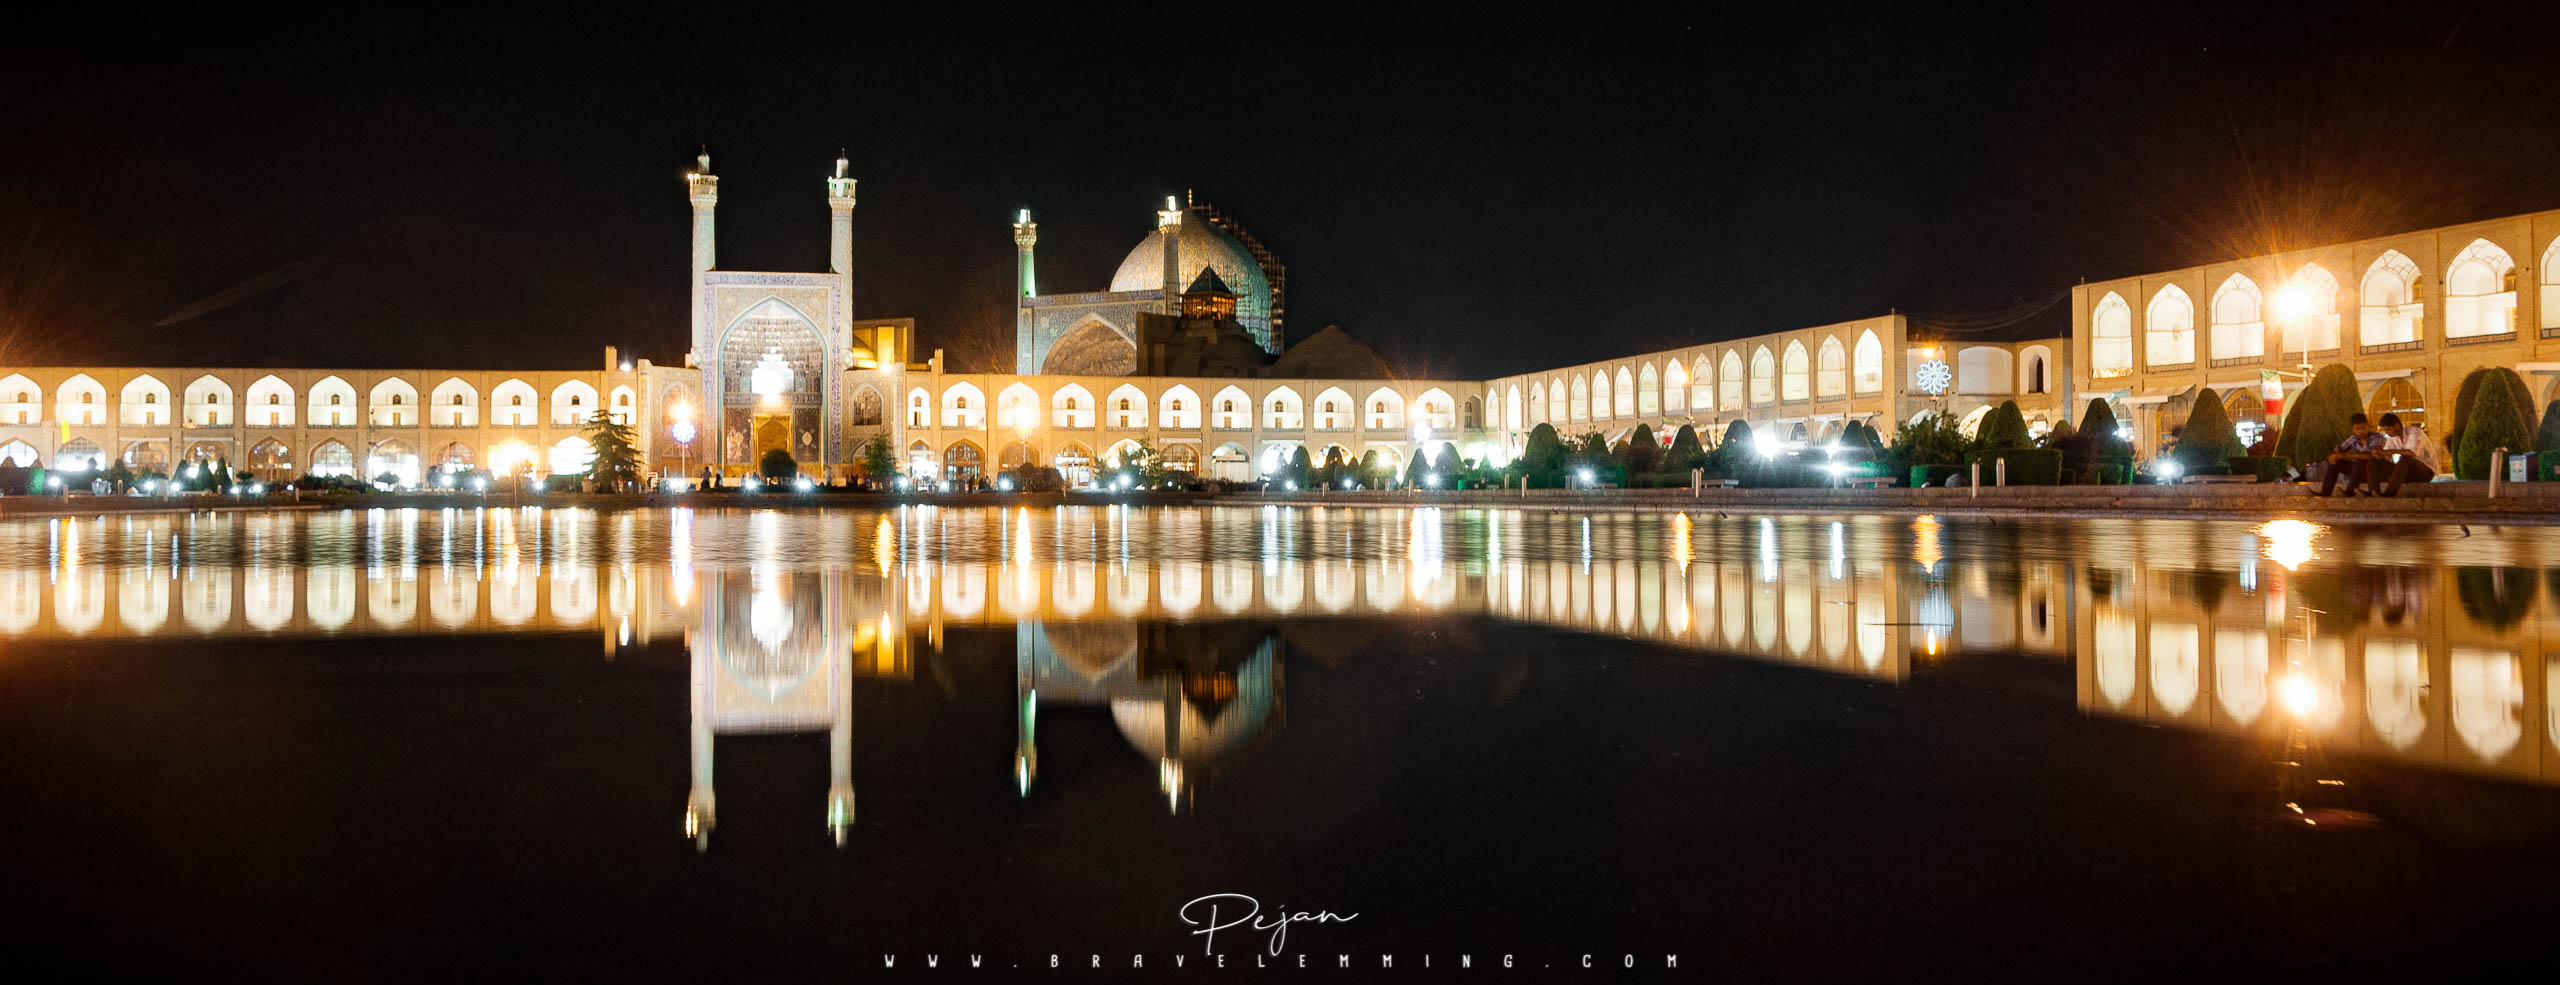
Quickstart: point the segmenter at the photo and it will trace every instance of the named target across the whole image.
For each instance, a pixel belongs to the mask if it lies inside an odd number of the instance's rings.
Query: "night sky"
[[[606,16],[436,22],[349,5],[340,20],[120,18],[0,39],[0,361],[28,363],[576,368],[599,364],[604,344],[670,363],[683,357],[687,210],[680,175],[705,143],[722,178],[721,266],[812,271],[825,266],[824,177],[841,145],[861,182],[855,230],[857,315],[907,316],[962,369],[1010,368],[1013,209],[1038,213],[1042,291],[1101,290],[1164,196],[1190,188],[1234,214],[1289,265],[1289,334],[1342,324],[1415,376],[1475,378],[1905,310],[1923,332],[2064,335],[2071,283],[2560,205],[2560,4],[2375,3],[2278,7],[2042,5],[1999,14],[1940,5],[1693,12],[1573,20],[1571,7],[1508,23],[1450,9],[1429,20],[1328,19],[1285,6],[1197,6],[1153,20],[1021,20],[998,12],[930,24],[844,4],[787,16],[716,7],[684,20]]]

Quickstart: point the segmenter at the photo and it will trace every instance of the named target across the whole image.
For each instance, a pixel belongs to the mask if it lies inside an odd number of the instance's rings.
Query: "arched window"
[[[2338,281],[2318,263],[2311,263],[2296,272],[2278,296],[2275,313],[2280,324],[2282,349],[2290,353],[2319,352],[2339,349],[2340,317],[2337,309]]]
[[[2147,309],[2145,331],[2145,362],[2147,369],[2157,369],[2192,365],[2195,359],[2194,332],[2194,307],[2188,295],[2174,284],[2162,288],[2155,296]]]
[[[1838,397],[1846,394],[1847,380],[1845,349],[1836,337],[1825,337],[1818,350],[1815,386],[1817,395],[1824,398]]]
[[[2426,423],[2427,411],[2421,395],[2417,388],[2405,379],[2390,379],[2384,381],[2377,389],[2369,405],[2370,419],[2378,424],[2383,413],[2396,413],[2403,424],[2423,427]]]
[[[1664,410],[1679,411],[1688,407],[1688,388],[1690,375],[1683,362],[1675,358],[1667,363],[1663,376],[1662,398]]]
[[[1570,419],[1577,422],[1587,420],[1590,415],[1590,391],[1584,378],[1578,375],[1572,378],[1570,400]]]
[[[2513,279],[2513,263],[2505,251],[2484,239],[2473,241],[2448,268],[2445,281],[2445,337],[2452,339],[2511,334],[2515,331],[2513,315],[2516,301]]]
[[[1854,371],[1856,391],[1862,394],[1882,392],[1884,373],[1883,348],[1879,338],[1871,329],[1862,333],[1855,350]]]
[[[2560,237],[2555,237],[2543,255],[2540,264],[2540,326],[2546,335],[2560,329]]]
[[[1801,401],[1809,397],[1809,361],[1807,351],[1800,341],[1791,340],[1784,351],[1781,379],[1781,398],[1790,401]]]
[[[1739,411],[1746,407],[1745,370],[1743,360],[1736,351],[1728,350],[1722,358],[1720,369],[1720,380],[1719,409],[1723,411]]]
[[[1610,416],[1613,403],[1612,385],[1608,373],[1604,370],[1593,373],[1590,378],[1589,399],[1589,418],[1596,420],[1605,419]]]
[[[2110,292],[2101,299],[2092,311],[2092,376],[2101,379],[2127,376],[2132,372],[2133,358],[2131,318],[2129,306],[2120,295]]]
[[[2417,291],[2419,270],[2413,262],[2396,251],[2387,251],[2368,268],[2360,286],[2360,345],[2364,347],[2414,347],[2423,336],[2423,303]]]
[[[1660,381],[1655,368],[1651,363],[1646,363],[1637,377],[1636,386],[1635,413],[1640,416],[1650,417],[1659,414],[1662,408]]]
[[[2264,355],[2264,325],[2262,315],[2262,294],[2253,280],[2236,273],[2225,280],[2215,293],[2212,308],[2211,358],[2217,362],[2261,359]]]
[[[1610,405],[1613,415],[1620,418],[1631,416],[1635,413],[1635,389],[1634,380],[1629,370],[1622,365],[1616,372]]]
[[[1776,359],[1765,345],[1756,349],[1752,357],[1750,367],[1750,401],[1755,407],[1776,402]]]

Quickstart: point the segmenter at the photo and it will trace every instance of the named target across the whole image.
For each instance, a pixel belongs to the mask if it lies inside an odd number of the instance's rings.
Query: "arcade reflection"
[[[690,659],[692,776],[683,830],[706,846],[718,819],[713,768],[718,737],[746,733],[827,733],[832,762],[823,816],[840,845],[854,822],[853,689],[911,687],[955,629],[1012,633],[1017,727],[1011,779],[1024,797],[1037,789],[1042,716],[1105,715],[1131,752],[1154,763],[1159,793],[1176,813],[1282,731],[1286,668],[1305,640],[1360,638],[1396,620],[1467,618],[1650,641],[1663,659],[1703,650],[1894,684],[1960,659],[2072,665],[2080,709],[2094,715],[2231,735],[2315,741],[2326,750],[2541,784],[2560,784],[2560,648],[2546,650],[2560,585],[2549,531],[2527,527],[2469,541],[2432,528],[2361,530],[2303,523],[1779,517],[1470,510],[1060,507],[1041,511],[907,509],[789,512],[465,510],[127,517],[0,523],[0,636],[13,645],[56,639],[556,633],[597,638],[609,658],[620,647],[681,638]]]

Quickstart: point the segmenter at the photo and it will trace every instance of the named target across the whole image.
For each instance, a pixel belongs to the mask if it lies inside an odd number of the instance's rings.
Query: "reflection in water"
[[[850,690],[864,680],[903,683],[954,627],[1014,628],[1018,723],[1012,782],[1024,797],[1039,789],[1039,719],[1060,714],[1105,715],[1130,750],[1152,763],[1167,807],[1180,811],[1220,769],[1271,738],[1285,715],[1283,627],[1460,615],[1653,641],[1894,683],[1937,661],[2007,653],[2073,660],[2080,707],[2094,714],[2232,734],[2295,730],[2327,749],[2560,784],[2560,649],[2545,650],[2560,573],[2518,562],[2552,554],[2550,533],[2535,528],[2472,541],[2440,539],[2432,528],[2334,529],[2295,520],[2250,524],[2154,520],[2020,521],[1603,514],[1462,509],[909,508],[812,513],[454,510],[132,516],[0,523],[0,639],[593,633],[605,649],[679,638],[691,644],[695,766],[685,830],[707,841],[716,818],[711,760],[716,735],[752,732],[827,732],[833,759],[824,817],[841,840],[854,817]]]

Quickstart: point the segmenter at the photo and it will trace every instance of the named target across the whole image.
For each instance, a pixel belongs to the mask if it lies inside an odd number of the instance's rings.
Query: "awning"
[[[2185,394],[2194,388],[2193,383],[2180,386],[2147,390],[2125,397],[2122,402],[2128,405],[2140,405],[2161,404],[2172,398]]]

